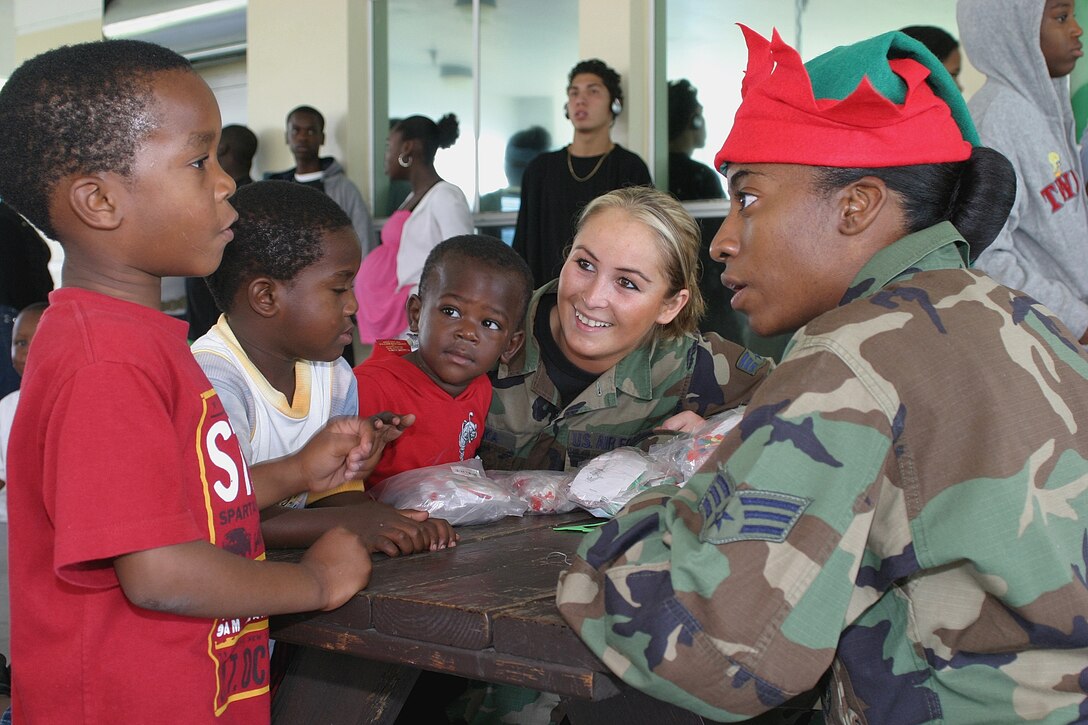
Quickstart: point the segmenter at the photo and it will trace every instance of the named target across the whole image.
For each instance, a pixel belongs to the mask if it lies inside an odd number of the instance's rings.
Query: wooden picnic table
[[[272,704],[273,723],[393,723],[422,669],[560,694],[570,723],[701,723],[701,717],[653,699],[616,680],[559,616],[554,600],[558,574],[568,566],[584,534],[552,530],[556,526],[594,520],[586,513],[510,518],[491,524],[458,528],[462,540],[456,548],[396,558],[376,557],[370,586],[336,611],[273,617],[270,634],[278,641],[302,645],[292,658]],[[299,551],[272,551],[270,559],[298,559]]]

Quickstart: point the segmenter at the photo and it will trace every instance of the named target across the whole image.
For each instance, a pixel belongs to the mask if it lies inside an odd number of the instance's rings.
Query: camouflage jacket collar
[[[654,341],[647,345],[643,345],[630,353],[614,367],[601,375],[596,384],[590,386],[596,393],[593,398],[596,402],[592,407],[608,406],[605,401],[614,401],[617,388],[629,395],[646,400],[653,399],[652,360],[658,342]],[[554,280],[536,290],[530,302],[523,325],[525,341],[520,351],[508,364],[500,363],[495,374],[497,380],[540,372],[533,384],[533,391],[554,403],[558,403],[558,395],[545,371],[541,370],[541,355],[540,344],[533,334],[534,321],[541,301],[546,295],[556,296],[559,280]]]
[[[497,379],[501,380],[509,377],[526,375],[534,372],[539,368],[541,355],[540,345],[533,333],[534,323],[541,299],[547,294],[555,296],[557,289],[557,279],[537,289],[532,296],[523,321],[522,330],[525,336],[524,344],[515,356],[507,363],[499,363],[496,374]]]
[[[856,299],[869,296],[899,278],[909,276],[920,271],[963,268],[968,268],[969,245],[950,222],[943,222],[905,237],[877,252],[863,267],[854,279],[840,303],[844,305]]]

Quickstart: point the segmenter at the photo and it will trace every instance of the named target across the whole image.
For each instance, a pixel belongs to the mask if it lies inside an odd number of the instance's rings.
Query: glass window
[[[452,111],[460,119],[460,138],[452,148],[439,151],[434,165],[441,176],[461,188],[475,211],[516,212],[519,204],[520,171],[537,150],[549,150],[566,142],[570,126],[563,116],[566,75],[578,59],[578,0],[480,0],[480,24],[479,131],[476,139],[476,85],[474,81],[473,10],[472,0],[390,0],[388,4],[388,114],[391,120],[419,113],[435,120]],[[513,216],[494,217],[497,226],[486,231],[512,239]],[[384,149],[384,134],[378,133],[377,149]],[[476,206],[477,193],[483,197],[482,209]]]
[[[536,154],[564,145],[569,140],[570,126],[563,114],[567,73],[578,62],[578,0],[503,0],[494,8],[482,7],[481,38],[481,81],[479,155],[480,212],[517,212],[520,205],[520,181],[525,167]],[[493,226],[483,220],[480,231],[498,236],[511,244],[516,218],[508,214]]]
[[[534,0],[504,0],[491,13],[485,11],[481,31],[481,66],[480,188],[483,193],[506,189],[516,190],[520,184],[520,170],[543,141],[546,151],[566,142],[570,127],[563,115],[567,72],[578,62],[578,0],[555,0],[545,3]],[[514,153],[505,153],[511,140],[520,145],[511,147]],[[534,127],[539,130],[513,137]]]
[[[905,3],[895,0],[868,0],[866,13],[859,13],[853,3],[809,2],[805,0],[764,0],[758,3],[735,0],[668,0],[666,14],[666,69],[668,81],[687,80],[697,91],[705,127],[705,145],[691,150],[690,155],[695,161],[712,166],[714,157],[727,135],[740,100],[740,86],[747,60],[745,44],[737,23],[744,23],[768,38],[776,27],[785,41],[797,48],[806,61],[834,47],[909,25],[936,25],[956,36],[955,3],[948,0],[921,0]]]
[[[435,2],[431,0],[389,0],[388,7],[388,113],[389,119],[399,119],[414,115],[423,115],[436,122],[447,113],[454,113],[459,121],[460,138],[450,148],[437,150],[434,167],[442,178],[458,186],[470,202],[475,196],[475,157],[473,89],[473,55],[472,5],[454,2]],[[382,131],[381,119],[375,119],[377,163],[381,163],[385,148],[386,135]],[[408,191],[392,189],[387,206],[395,207]],[[377,216],[387,216],[391,209],[378,210]]]

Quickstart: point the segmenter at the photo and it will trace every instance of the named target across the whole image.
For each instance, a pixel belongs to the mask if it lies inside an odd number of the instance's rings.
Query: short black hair
[[[291,116],[297,113],[305,113],[315,116],[318,120],[321,130],[324,131],[325,125],[325,119],[322,113],[315,108],[307,105],[303,105],[295,108],[290,111],[285,118],[285,125],[289,124],[289,120]]]
[[[448,148],[454,144],[459,136],[459,121],[456,115],[451,112],[441,117],[437,123],[426,116],[416,115],[410,116],[399,121],[391,129],[401,134],[401,139],[405,141],[418,139],[421,141],[424,160],[428,163],[432,163],[439,148]]]
[[[258,139],[252,130],[243,125],[232,124],[223,127],[221,139],[228,144],[237,154],[238,158],[251,160],[258,150]]]
[[[169,71],[193,72],[189,61],[171,50],[149,43],[131,40],[107,40],[60,47],[31,58],[16,69],[0,93],[0,195],[51,239],[57,236],[49,212],[50,199],[58,182],[68,175],[113,172],[127,178],[131,175],[136,152],[159,123],[154,106],[153,75]]]
[[[39,301],[28,304],[19,310],[17,317],[27,313],[42,313],[48,308],[49,304],[47,301]]]
[[[230,200],[240,216],[233,226],[234,240],[226,246],[219,268],[205,279],[218,308],[229,314],[238,290],[252,279],[263,276],[282,281],[290,281],[302,270],[320,260],[323,252],[322,241],[325,233],[343,228],[352,229],[351,220],[333,200],[315,188],[289,181],[265,180],[242,186]]]
[[[568,87],[573,81],[576,76],[583,73],[591,73],[601,78],[610,95],[610,100],[623,102],[623,94],[620,75],[613,69],[599,59],[595,58],[581,61],[573,67],[568,78]]]
[[[438,268],[450,259],[461,259],[472,263],[474,270],[479,270],[483,273],[494,273],[505,276],[511,283],[519,285],[521,294],[519,307],[513,317],[516,329],[521,327],[533,292],[533,280],[531,271],[523,257],[500,239],[486,235],[470,234],[452,237],[440,243],[428,255],[421,274],[418,292],[419,298],[424,298]]]
[[[539,153],[547,150],[551,144],[551,137],[548,131],[544,128],[538,125],[534,125],[513,134],[509,139],[506,147],[508,152],[512,149],[523,149],[533,151]]]
[[[510,137],[505,150],[504,165],[506,175],[510,183],[520,187],[525,169],[532,159],[549,148],[551,144],[551,137],[547,130],[540,126],[535,125],[517,132]]]
[[[946,31],[936,26],[927,26],[918,25],[901,28],[901,32],[919,41],[943,63],[953,51],[959,48],[959,42]]]
[[[680,80],[668,83],[668,138],[671,142],[691,126],[692,120],[698,112],[700,105],[698,101],[696,88],[685,78]]]

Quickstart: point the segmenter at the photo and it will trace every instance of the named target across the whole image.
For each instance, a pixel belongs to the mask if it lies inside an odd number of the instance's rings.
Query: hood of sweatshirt
[[[336,175],[343,175],[343,168],[334,157],[322,157],[320,161],[323,177],[326,178]]]
[[[987,83],[995,82],[1009,87],[1031,101],[1048,117],[1064,120],[1071,117],[1068,77],[1051,78],[1040,45],[1040,32],[1044,6],[1044,0],[959,0],[957,4],[957,21],[963,50],[971,64],[987,76]]]

